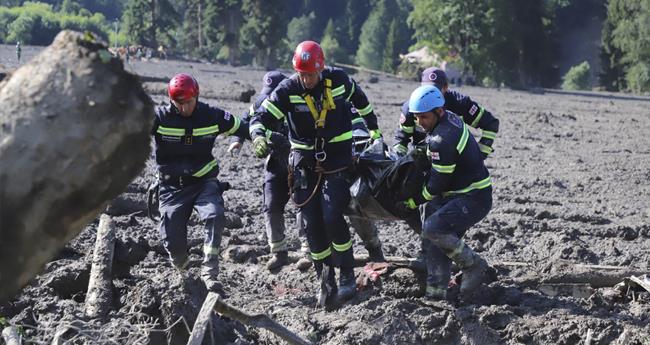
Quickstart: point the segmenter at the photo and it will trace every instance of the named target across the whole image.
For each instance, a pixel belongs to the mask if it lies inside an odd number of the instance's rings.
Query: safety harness
[[[322,180],[323,174],[333,174],[347,169],[347,166],[329,171],[325,171],[320,164],[327,159],[327,155],[325,151],[325,147],[326,141],[324,137],[324,130],[326,122],[327,113],[336,108],[332,94],[332,83],[331,79],[325,79],[324,96],[322,100],[322,107],[319,113],[312,96],[304,93],[303,97],[305,100],[314,120],[316,133],[314,147],[314,156],[316,161],[316,165],[314,171],[318,173],[317,181],[309,197],[303,202],[299,204],[293,197],[292,199],[297,207],[302,207],[308,203],[315,195]],[[293,171],[290,171],[290,176],[293,176]],[[291,178],[290,185],[294,184]]]

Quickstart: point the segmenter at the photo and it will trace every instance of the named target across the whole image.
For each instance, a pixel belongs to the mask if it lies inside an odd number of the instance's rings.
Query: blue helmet
[[[414,90],[411,95],[409,101],[409,112],[414,113],[422,113],[427,112],[440,107],[444,106],[445,101],[443,96],[439,89],[432,85],[423,85]]]

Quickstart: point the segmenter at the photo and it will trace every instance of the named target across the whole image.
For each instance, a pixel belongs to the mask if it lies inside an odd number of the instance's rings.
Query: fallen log
[[[520,278],[516,278],[515,282],[521,285],[528,286],[537,286],[543,284],[588,284],[594,288],[611,287],[631,276],[639,276],[647,273],[650,270],[641,268],[625,266],[596,265],[582,264],[566,262],[555,262],[547,269],[543,269],[530,263],[520,262],[506,262],[491,263],[495,266],[512,267],[522,267],[531,269],[532,273]]]
[[[201,345],[212,310],[218,312],[219,314],[238,321],[246,325],[265,329],[285,340],[288,344],[303,345],[307,345],[312,344],[273,320],[268,316],[264,314],[258,314],[250,315],[224,302],[217,293],[209,292],[205,300],[191,334],[188,345]]]
[[[143,90],[137,77],[125,71],[120,60],[112,57],[104,45],[88,35],[62,30],[50,46],[0,82],[0,127],[3,133],[0,142],[0,253],[0,303],[8,299],[42,269],[43,265],[105,208],[108,202],[121,193],[137,173],[141,172],[150,149],[149,136],[153,118],[153,103]]]
[[[92,261],[92,264],[85,304],[85,313],[89,318],[104,317],[108,314],[111,307],[112,299],[112,266],[115,244],[115,228],[113,220],[109,215],[101,215],[97,231],[96,240]]]

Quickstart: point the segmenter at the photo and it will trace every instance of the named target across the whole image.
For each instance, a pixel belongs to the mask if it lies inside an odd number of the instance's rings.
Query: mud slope
[[[474,97],[502,121],[493,156],[486,162],[493,176],[495,203],[490,215],[466,234],[466,241],[499,269],[499,280],[489,285],[476,303],[459,305],[427,303],[422,297],[421,279],[409,269],[398,269],[336,311],[315,309],[317,285],[312,271],[301,272],[290,266],[269,274],[263,267],[268,254],[263,237],[262,193],[262,161],[254,157],[247,143],[238,158],[226,154],[228,139],[219,140],[215,152],[220,161],[221,177],[234,187],[224,195],[230,224],[224,235],[221,276],[230,303],[249,312],[267,313],[296,333],[319,344],[578,344],[590,339],[591,344],[650,344],[650,296],[647,292],[619,293],[608,287],[622,278],[618,270],[599,269],[608,275],[597,277],[578,273],[576,264],[631,267],[650,273],[650,110],[650,99],[623,94],[547,92],[543,94],[467,87],[458,90]],[[12,323],[20,324],[31,339],[51,342],[57,329],[74,344],[109,343],[184,344],[206,292],[198,277],[201,247],[201,225],[191,222],[190,240],[193,263],[188,280],[183,281],[167,261],[159,241],[157,226],[140,211],[154,168],[150,160],[145,171],[128,188],[114,211],[118,228],[114,280],[114,305],[107,321],[85,320],[82,315],[97,221],[91,224],[10,303],[0,307],[0,314]],[[191,72],[199,79],[203,98],[240,116],[249,104],[238,100],[242,91],[257,89],[263,70],[178,61],[133,62],[129,69],[144,77],[146,90],[156,102],[164,101],[165,81],[177,72]],[[367,76],[355,76],[366,91],[380,116],[380,127],[391,144],[401,105],[417,84],[383,77],[371,84]],[[212,339],[215,344],[282,344],[275,336],[228,319],[214,319]],[[387,255],[411,257],[418,252],[419,240],[404,223],[379,222],[380,234]],[[537,284],[546,278],[546,282],[593,282],[593,286],[554,288]],[[291,225],[296,210],[288,207],[287,220],[292,248],[300,248],[295,227]],[[12,47],[3,46],[1,63],[11,68]],[[357,237],[354,253],[366,253]],[[74,329],[85,328],[83,335]]]

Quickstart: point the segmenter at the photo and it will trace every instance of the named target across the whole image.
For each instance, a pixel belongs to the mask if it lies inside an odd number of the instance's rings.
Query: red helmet
[[[193,97],[197,97],[199,94],[199,87],[198,83],[191,75],[182,73],[176,75],[169,81],[168,88],[168,94],[170,98],[176,101],[182,102],[188,100]]]
[[[298,72],[313,73],[319,72],[323,70],[325,62],[323,51],[319,44],[313,41],[304,41],[298,45],[295,50],[292,61],[294,70]]]

